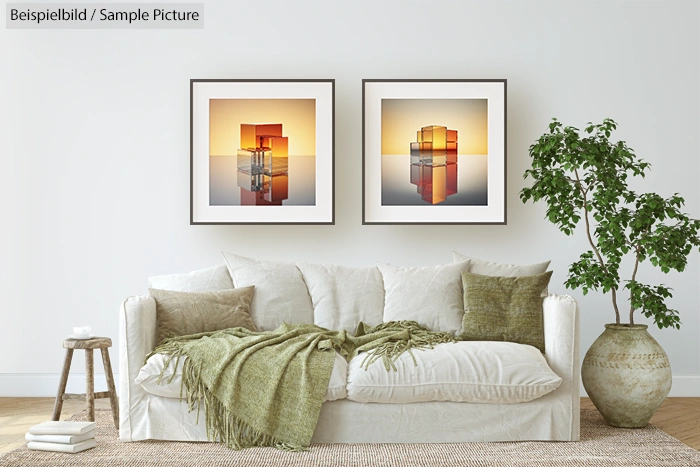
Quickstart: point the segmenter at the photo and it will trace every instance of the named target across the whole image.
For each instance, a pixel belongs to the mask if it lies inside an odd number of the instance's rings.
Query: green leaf
[[[546,202],[546,218],[568,236],[573,235],[581,221],[590,236],[589,249],[580,256],[579,260],[571,264],[565,286],[572,289],[580,288],[585,296],[592,289],[605,293],[620,289],[621,282],[619,270],[625,256],[630,256],[636,265],[650,264],[665,273],[685,270],[689,253],[700,248],[700,220],[690,218],[680,210],[685,201],[677,192],[667,199],[656,193],[637,194],[628,187],[628,178],[645,176],[651,165],[638,158],[633,150],[623,141],[610,141],[613,131],[617,129],[617,122],[606,117],[601,124],[588,123],[583,132],[572,126],[565,126],[554,118],[549,125],[549,132],[542,135],[528,150],[532,167],[526,170],[523,177],[532,180],[532,185],[521,190],[520,201]],[[680,324],[676,311],[668,308],[664,301],[671,298],[669,289],[662,286],[648,286],[639,284],[634,276],[625,282],[632,308],[641,310],[642,314],[653,318],[658,326],[679,328]]]

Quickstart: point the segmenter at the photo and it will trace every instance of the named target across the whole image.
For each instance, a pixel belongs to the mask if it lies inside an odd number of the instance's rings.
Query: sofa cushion
[[[457,252],[453,252],[453,261],[457,262],[466,260],[470,260],[469,272],[482,275],[508,277],[532,276],[546,272],[552,260],[539,263],[530,264],[524,265],[519,265],[500,263],[482,260],[470,257]],[[541,296],[545,298],[548,294],[548,290],[545,286]]]
[[[182,380],[182,368],[187,357],[181,358],[175,367],[176,359],[171,359],[163,374],[162,378],[159,378],[167,357],[162,354],[155,354],[149,358],[135,379],[135,383],[141,385],[145,391],[158,396],[169,398],[180,398],[180,392]],[[336,353],[333,367],[328,387],[323,402],[346,398],[346,388],[348,364],[345,358]],[[157,381],[161,379],[160,385]]]
[[[251,307],[251,316],[258,329],[263,331],[276,329],[284,322],[290,324],[313,324],[313,307],[309,293],[299,270],[294,263],[261,261],[229,253],[223,253],[226,262],[235,287],[256,286]]]
[[[214,331],[235,327],[243,327],[253,331],[257,331],[249,313],[254,290],[252,286],[214,292],[184,292],[155,289],[149,289],[149,294],[156,300],[157,339],[158,343],[167,337],[178,336]]]
[[[460,262],[429,267],[400,267],[387,264],[377,264],[382,274],[385,289],[384,322],[407,320],[413,320],[433,331],[456,333],[460,329],[463,312],[463,297],[461,273],[469,267],[469,261]]]
[[[458,339],[484,341],[509,341],[534,346],[542,352],[545,352],[543,309],[541,291],[547,287],[553,271],[541,274],[532,276],[510,277],[488,276],[466,272],[462,273],[463,281],[465,311]]]
[[[165,290],[169,290],[185,292],[207,292],[233,289],[234,287],[231,277],[225,264],[222,264],[217,266],[196,270],[189,273],[181,274],[174,274],[155,276],[149,278],[149,288]]]
[[[441,344],[430,350],[413,350],[417,365],[408,352],[399,356],[395,362],[398,371],[387,371],[380,361],[375,362],[366,370],[361,367],[366,354],[362,353],[350,360],[348,372],[347,399],[364,403],[407,403],[433,401],[444,401],[482,403],[519,403],[536,399],[556,389],[563,380],[550,369],[543,355],[534,347],[508,342],[458,342]]]
[[[382,323],[384,306],[384,288],[381,274],[377,266],[357,268],[326,264],[296,263],[302,274],[312,300],[314,311],[314,324],[332,330],[346,330],[350,333],[354,334],[360,321],[372,326]]]
[[[485,275],[509,277],[537,275],[545,272],[552,261],[523,265],[519,265],[500,263],[482,260],[467,256],[457,252],[453,252],[453,261],[457,262],[466,260],[470,260],[469,272]]]

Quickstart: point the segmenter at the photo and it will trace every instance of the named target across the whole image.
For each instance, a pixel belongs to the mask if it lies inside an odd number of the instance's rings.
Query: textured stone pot
[[[627,325],[605,324],[606,329],[591,346],[584,358],[581,373],[583,384],[589,396],[608,424],[612,426],[629,428],[644,427],[669,393],[672,381],[670,364],[666,353],[658,343],[647,331],[647,325]]]

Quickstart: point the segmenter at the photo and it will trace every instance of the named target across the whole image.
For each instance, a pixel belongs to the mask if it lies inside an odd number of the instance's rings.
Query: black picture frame
[[[190,79],[190,225],[260,224],[281,225],[333,225],[335,221],[335,79]],[[308,154],[312,147],[315,154]]]
[[[423,225],[445,224],[507,225],[507,79],[362,79],[362,225],[396,224]],[[468,136],[465,150],[473,150],[474,154],[461,152],[463,147],[458,132]],[[453,141],[443,135],[454,134]],[[429,137],[436,133],[435,143]]]

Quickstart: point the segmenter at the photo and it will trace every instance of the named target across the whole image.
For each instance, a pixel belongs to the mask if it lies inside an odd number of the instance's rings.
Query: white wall
[[[146,292],[148,275],[188,271],[222,262],[222,249],[260,258],[366,265],[379,261],[410,265],[428,265],[451,261],[451,250],[491,260],[526,263],[552,258],[552,291],[563,293],[567,267],[585,248],[584,236],[566,237],[544,219],[545,205],[521,204],[518,196],[529,161],[526,148],[544,131],[551,117],[579,126],[611,116],[620,123],[618,135],[654,166],[639,190],[684,194],[687,213],[700,218],[700,5],[696,2],[597,2],[281,1],[206,2],[204,30],[0,30],[0,396],[27,394],[53,396],[63,357],[61,343],[73,326],[89,322],[97,333],[117,339],[117,308],[126,295]],[[189,226],[189,82],[190,78],[336,78],[336,226]],[[361,82],[362,78],[506,78],[508,82],[508,226],[361,226]],[[700,395],[700,257],[694,252],[686,273],[664,275],[643,267],[643,278],[667,283],[676,289],[671,305],[680,310],[683,324],[681,331],[649,329],[669,353],[675,378],[674,395]],[[581,334],[583,352],[613,318],[608,297],[571,291],[582,305]],[[74,359],[74,385],[81,386],[82,359]],[[115,367],[118,353],[111,349]]]

